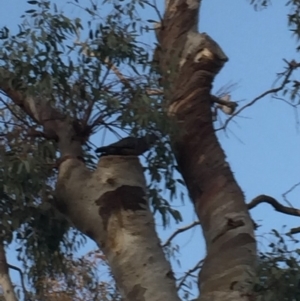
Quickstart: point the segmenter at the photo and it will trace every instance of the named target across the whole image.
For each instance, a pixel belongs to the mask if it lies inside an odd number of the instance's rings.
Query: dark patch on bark
[[[214,242],[221,237],[227,233],[227,232],[231,230],[245,225],[244,221],[242,220],[238,220],[228,219],[227,223],[223,229],[217,236],[213,238],[212,242]]]
[[[230,290],[234,290],[235,285],[239,282],[237,281],[233,281],[230,286]]]
[[[174,274],[172,270],[171,270],[167,272],[166,277],[172,280],[175,280]]]
[[[228,221],[227,225],[232,229],[240,227],[245,225],[244,221],[242,220],[240,220],[228,219]]]
[[[144,206],[148,203],[145,199],[145,194],[144,190],[140,187],[135,186],[123,185],[115,190],[107,192],[100,197],[96,202],[97,205],[99,205],[99,215],[102,217],[105,229],[107,229],[107,225],[110,218],[113,215],[119,214],[122,211],[130,210],[133,211],[141,210],[145,210]]]
[[[68,216],[68,207],[66,203],[62,200],[59,200],[55,197],[50,203],[61,213],[66,216]]]
[[[145,300],[144,293],[145,295],[146,290],[147,289],[143,287],[139,284],[136,284],[128,294],[126,299],[132,301],[141,301]]]
[[[106,182],[111,185],[114,185],[115,183],[115,179],[111,178],[108,178]]]

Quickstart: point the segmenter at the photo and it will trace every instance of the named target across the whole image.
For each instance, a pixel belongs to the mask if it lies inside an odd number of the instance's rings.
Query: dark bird
[[[139,138],[131,137],[124,138],[117,142],[106,146],[95,149],[96,153],[101,153],[104,155],[110,155],[133,156],[138,156],[149,150],[150,148],[155,142],[158,138],[155,134],[150,134],[150,135]]]

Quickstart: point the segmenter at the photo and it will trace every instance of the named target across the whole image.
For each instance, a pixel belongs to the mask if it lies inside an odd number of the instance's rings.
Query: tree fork
[[[50,105],[45,99],[23,95],[22,93],[9,87],[5,82],[0,80],[0,86],[16,105],[20,106],[33,120],[42,126],[46,132],[51,132],[58,139],[58,147],[61,157],[58,163],[58,178],[56,184],[56,195],[53,204],[77,229],[92,238],[103,251],[108,261],[120,292],[124,300],[143,300],[147,301],[174,300],[180,300],[177,294],[175,279],[170,264],[165,257],[155,230],[155,224],[146,195],[146,185],[142,167],[137,156],[107,156],[101,157],[96,170],[92,171],[87,168],[82,159],[82,139],[76,128],[75,123]]]

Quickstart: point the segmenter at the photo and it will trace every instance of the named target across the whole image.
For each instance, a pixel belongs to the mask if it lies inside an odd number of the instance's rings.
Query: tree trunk
[[[5,251],[2,242],[0,242],[0,285],[3,291],[3,294],[4,300],[9,301],[18,301],[18,300],[14,291],[13,285],[10,278],[8,266],[6,259]]]
[[[44,132],[57,140],[61,158],[59,162],[59,171],[56,186],[56,197],[53,203],[74,225],[77,229],[86,234],[96,242],[106,256],[120,292],[124,300],[136,301],[180,300],[177,294],[174,276],[170,264],[165,257],[155,230],[155,223],[147,201],[145,180],[142,167],[137,156],[104,156],[100,158],[97,169],[93,172],[88,169],[82,159],[82,143],[80,134],[76,130],[75,124],[44,100],[26,96],[19,92],[11,89],[7,83],[0,80],[0,84],[11,99],[44,128]]]
[[[148,300],[152,301],[167,300],[180,300],[177,295],[174,277],[169,263],[165,257],[155,230],[154,220],[147,201],[146,192],[146,185],[142,167],[137,156],[105,156],[100,159],[97,170],[93,172],[87,170],[83,162],[75,159],[69,159],[61,163],[56,189],[57,198],[56,203],[57,208],[69,218],[75,227],[93,239],[103,251],[107,259],[118,287],[125,300]]]
[[[207,246],[207,254],[200,277],[201,300],[250,300],[251,276],[254,272],[256,248],[252,223],[245,205],[242,193],[235,181],[214,132],[211,113],[211,98],[210,94],[212,81],[227,59],[218,45],[206,35],[197,33],[198,15],[200,0],[168,0],[166,12],[158,33],[159,48],[157,54],[160,70],[163,76],[165,99],[169,108],[169,114],[175,118],[183,133],[173,141],[177,160],[202,224]],[[55,204],[71,221],[78,229],[93,239],[102,249],[107,258],[120,291],[125,300],[179,300],[175,286],[175,282],[170,265],[165,258],[155,231],[154,221],[147,202],[143,170],[137,157],[106,156],[101,158],[97,169],[93,172],[88,169],[82,161],[82,149],[83,139],[73,123],[64,115],[50,106],[50,103],[42,99],[26,96],[12,88],[6,70],[1,70],[0,87],[24,112],[44,128],[45,136],[58,140],[61,157],[56,192]]]
[[[200,300],[250,300],[252,296],[252,278],[255,274],[256,248],[252,221],[249,215],[242,192],[235,180],[214,131],[211,109],[211,97],[210,92],[214,78],[227,60],[226,56],[218,45],[207,34],[200,34],[195,30],[198,20],[199,1],[180,0],[176,1],[170,0],[167,7],[160,29],[157,33],[159,45],[156,54],[159,70],[162,75],[165,92],[165,99],[169,108],[169,115],[174,117],[180,129],[180,134],[176,137],[172,137],[176,157],[180,171],[185,181],[201,223],[206,243],[207,254],[199,278]]]

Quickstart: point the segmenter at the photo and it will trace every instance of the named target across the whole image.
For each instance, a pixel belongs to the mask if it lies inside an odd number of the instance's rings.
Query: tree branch
[[[178,229],[168,238],[164,244],[162,244],[162,247],[164,247],[168,246],[173,239],[179,234],[188,230],[196,226],[201,224],[200,221],[196,221],[191,224],[184,227]]]
[[[29,96],[22,92],[11,87],[9,83],[9,77],[14,78],[13,75],[0,69],[0,90],[6,93],[7,96],[39,125],[43,126],[45,132],[45,136],[58,137],[59,145],[61,156],[82,157],[82,150],[80,138],[80,129],[75,128],[76,124],[61,112],[51,106],[51,103],[41,97]]]
[[[283,198],[286,202],[288,204],[292,207],[292,206],[288,200],[287,197],[288,194],[293,191],[296,187],[300,186],[300,182],[295,184],[284,193],[282,195]]]
[[[199,269],[200,269],[203,263],[203,260],[199,260],[201,261],[198,261],[194,267],[188,270],[185,274],[181,279],[178,285],[177,286],[177,290],[179,290],[184,284],[187,278],[193,273]]]
[[[0,101],[3,105],[10,113],[15,119],[19,121],[23,124],[29,127],[30,127],[30,124],[26,122],[27,121],[23,119],[14,112],[13,108],[11,108],[0,96]]]
[[[4,300],[9,301],[18,301],[18,299],[14,291],[14,288],[11,279],[9,275],[8,264],[7,264],[3,242],[0,242],[0,285],[2,288],[3,292]]]
[[[13,269],[19,272],[20,275],[21,285],[25,296],[28,296],[28,293],[25,286],[23,271],[18,267],[10,264],[6,264],[8,265],[8,268]]]
[[[108,69],[109,70],[107,71],[112,70],[117,77],[124,86],[128,89],[133,92],[135,91],[131,84],[129,79],[110,61],[108,57],[106,57],[104,61]],[[81,42],[80,43],[79,39],[75,41],[75,45],[81,46],[83,50],[83,54],[88,57],[97,57],[97,53],[93,52],[94,51],[89,50],[87,43]],[[149,88],[148,87],[145,91],[148,96],[152,96],[163,95],[163,90],[154,88],[155,89]],[[153,6],[149,2],[148,5]]]
[[[277,200],[270,196],[266,195],[260,195],[255,198],[249,203],[247,205],[249,210],[253,209],[253,208],[262,203],[266,203],[272,206],[276,211],[286,214],[294,216],[300,216],[300,210],[295,208],[292,208],[284,206],[277,201]]]
[[[130,82],[115,65],[111,62],[110,62],[108,58],[105,59],[105,63],[110,71],[111,70],[112,70],[123,85],[129,89],[129,90],[134,91],[133,87],[131,86]],[[146,94],[150,96],[151,95],[163,95],[163,91],[160,89],[149,89],[151,88],[145,90]]]
[[[252,106],[254,104],[259,100],[270,94],[275,94],[283,89],[289,82],[289,80],[294,70],[300,67],[300,63],[298,63],[293,60],[290,62],[285,62],[289,65],[288,66],[287,70],[281,75],[284,75],[284,78],[280,86],[276,88],[270,89],[261,94],[245,105],[238,110],[227,119],[222,127],[221,127],[215,130],[218,131],[226,128],[226,127],[233,118],[239,114],[245,109],[248,107]]]
[[[6,78],[0,80],[0,89],[18,106],[37,123],[44,126],[47,121],[58,120],[64,120],[65,116],[55,109],[47,102],[44,99],[38,98],[33,99],[33,97],[23,95],[21,92],[10,87],[8,79],[11,74],[6,74]]]

